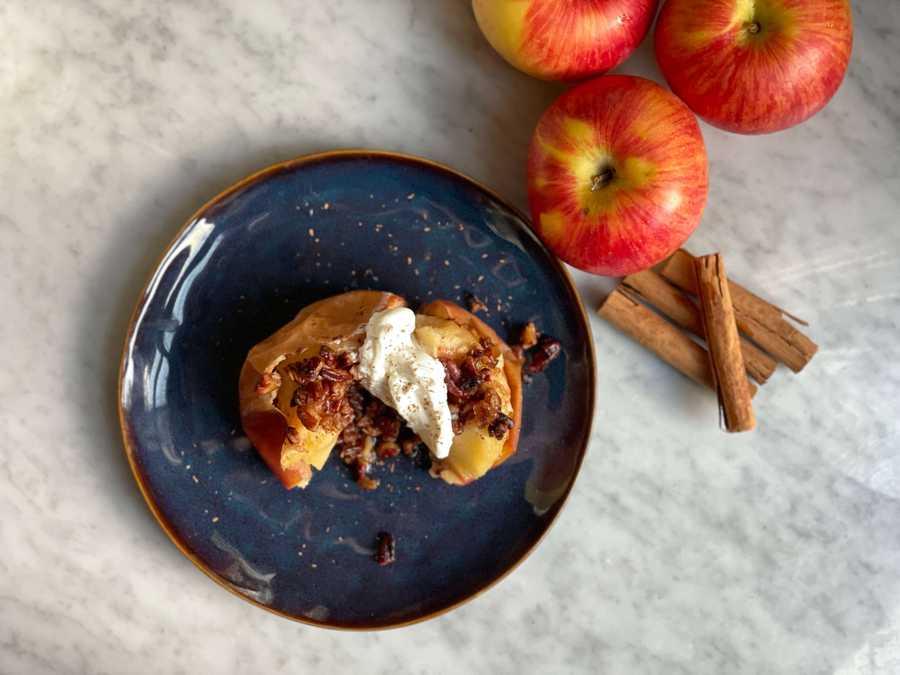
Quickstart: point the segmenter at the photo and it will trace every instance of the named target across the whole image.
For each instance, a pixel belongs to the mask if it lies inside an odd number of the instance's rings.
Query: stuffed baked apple
[[[368,472],[373,463],[401,453],[411,454],[421,444],[427,447],[432,461],[432,474],[452,484],[463,485],[477,479],[515,453],[521,421],[521,359],[487,324],[452,302],[434,301],[413,314],[401,296],[377,291],[356,291],[321,300],[303,309],[290,323],[251,349],[242,369],[239,386],[242,424],[249,439],[286,488],[305,487],[334,451],[356,470],[358,484],[369,489],[378,485]]]

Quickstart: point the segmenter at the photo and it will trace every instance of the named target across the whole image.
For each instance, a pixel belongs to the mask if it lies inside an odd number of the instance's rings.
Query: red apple
[[[578,80],[603,73],[625,60],[644,38],[656,13],[657,0],[473,0],[473,8],[477,22],[490,43],[511,65],[533,76],[549,80]]]
[[[561,259],[585,271],[610,276],[626,275],[646,268],[664,259],[684,242],[699,223],[707,197],[707,155],[696,118],[678,98],[656,83],[635,76],[603,76],[573,87],[554,102],[539,121],[530,146],[528,162],[528,191],[534,229],[547,246]]]
[[[657,60],[671,88],[697,114],[715,126],[738,133],[767,133],[784,129],[806,120],[824,107],[837,90],[845,75],[852,46],[852,18],[848,0],[667,0],[656,27],[655,46]]]

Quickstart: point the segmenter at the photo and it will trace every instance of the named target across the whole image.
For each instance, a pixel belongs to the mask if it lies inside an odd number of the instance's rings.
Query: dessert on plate
[[[515,453],[521,424],[523,357],[474,314],[449,301],[437,300],[412,311],[401,296],[380,291],[352,291],[309,304],[290,322],[249,351],[239,379],[241,421],[247,435],[264,460],[286,488],[305,487],[334,451],[356,470],[357,482],[364,488],[376,488],[378,481],[369,476],[369,466],[402,452],[411,455],[422,444],[429,450],[432,475],[461,486],[477,479]]]

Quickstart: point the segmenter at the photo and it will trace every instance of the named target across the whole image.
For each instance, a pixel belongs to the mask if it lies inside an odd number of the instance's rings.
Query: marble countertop
[[[723,251],[732,277],[807,319],[821,352],[800,376],[781,369],[757,396],[758,432],[732,437],[719,431],[711,398],[594,317],[599,366],[599,407],[590,451],[568,506],[544,543],[511,577],[472,603],[424,625],[375,634],[348,634],[308,628],[262,612],[211,584],[163,535],[136,490],[122,454],[115,412],[116,368],[126,319],[145,276],[176,229],[207,198],[250,171],[309,151],[360,146],[416,153],[460,168],[524,207],[524,158],[532,127],[561,87],[532,80],[506,66],[479,35],[466,0],[226,1],[147,3],[112,0],[10,0],[0,7],[0,182],[0,272],[3,360],[0,388],[0,673],[348,672],[731,673],[900,673],[900,167],[900,3],[886,0],[855,2],[855,46],[849,76],[828,109],[803,126],[768,137],[740,137],[703,126],[711,163],[710,199],[703,223],[689,243],[694,251]],[[648,43],[621,70],[659,79]],[[584,300],[594,307],[609,288],[609,281],[577,275]]]

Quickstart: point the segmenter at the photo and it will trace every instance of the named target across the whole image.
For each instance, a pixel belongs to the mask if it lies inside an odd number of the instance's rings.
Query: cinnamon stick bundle
[[[624,277],[622,284],[639,294],[644,300],[670,319],[702,339],[706,339],[700,311],[694,302],[651,269]],[[775,360],[747,340],[740,338],[740,347],[747,373],[759,384],[764,384],[776,369],[777,364]]]
[[[735,282],[728,281],[728,289],[730,293],[736,322],[739,329],[770,355],[796,372],[800,372],[817,351],[818,346],[786,320],[784,311],[760,298]],[[697,294],[693,255],[680,248],[658,268],[660,275],[683,290]]]
[[[695,259],[696,285],[700,302],[702,322],[708,345],[711,368],[726,430],[730,432],[750,431],[756,426],[745,370],[729,286],[721,256],[717,253]]]
[[[680,329],[644,305],[627,289],[620,286],[610,293],[598,310],[599,315],[627,334],[643,346],[657,354],[661,359],[692,380],[715,390],[715,381],[707,351]],[[755,393],[756,387],[743,378],[751,396]]]

